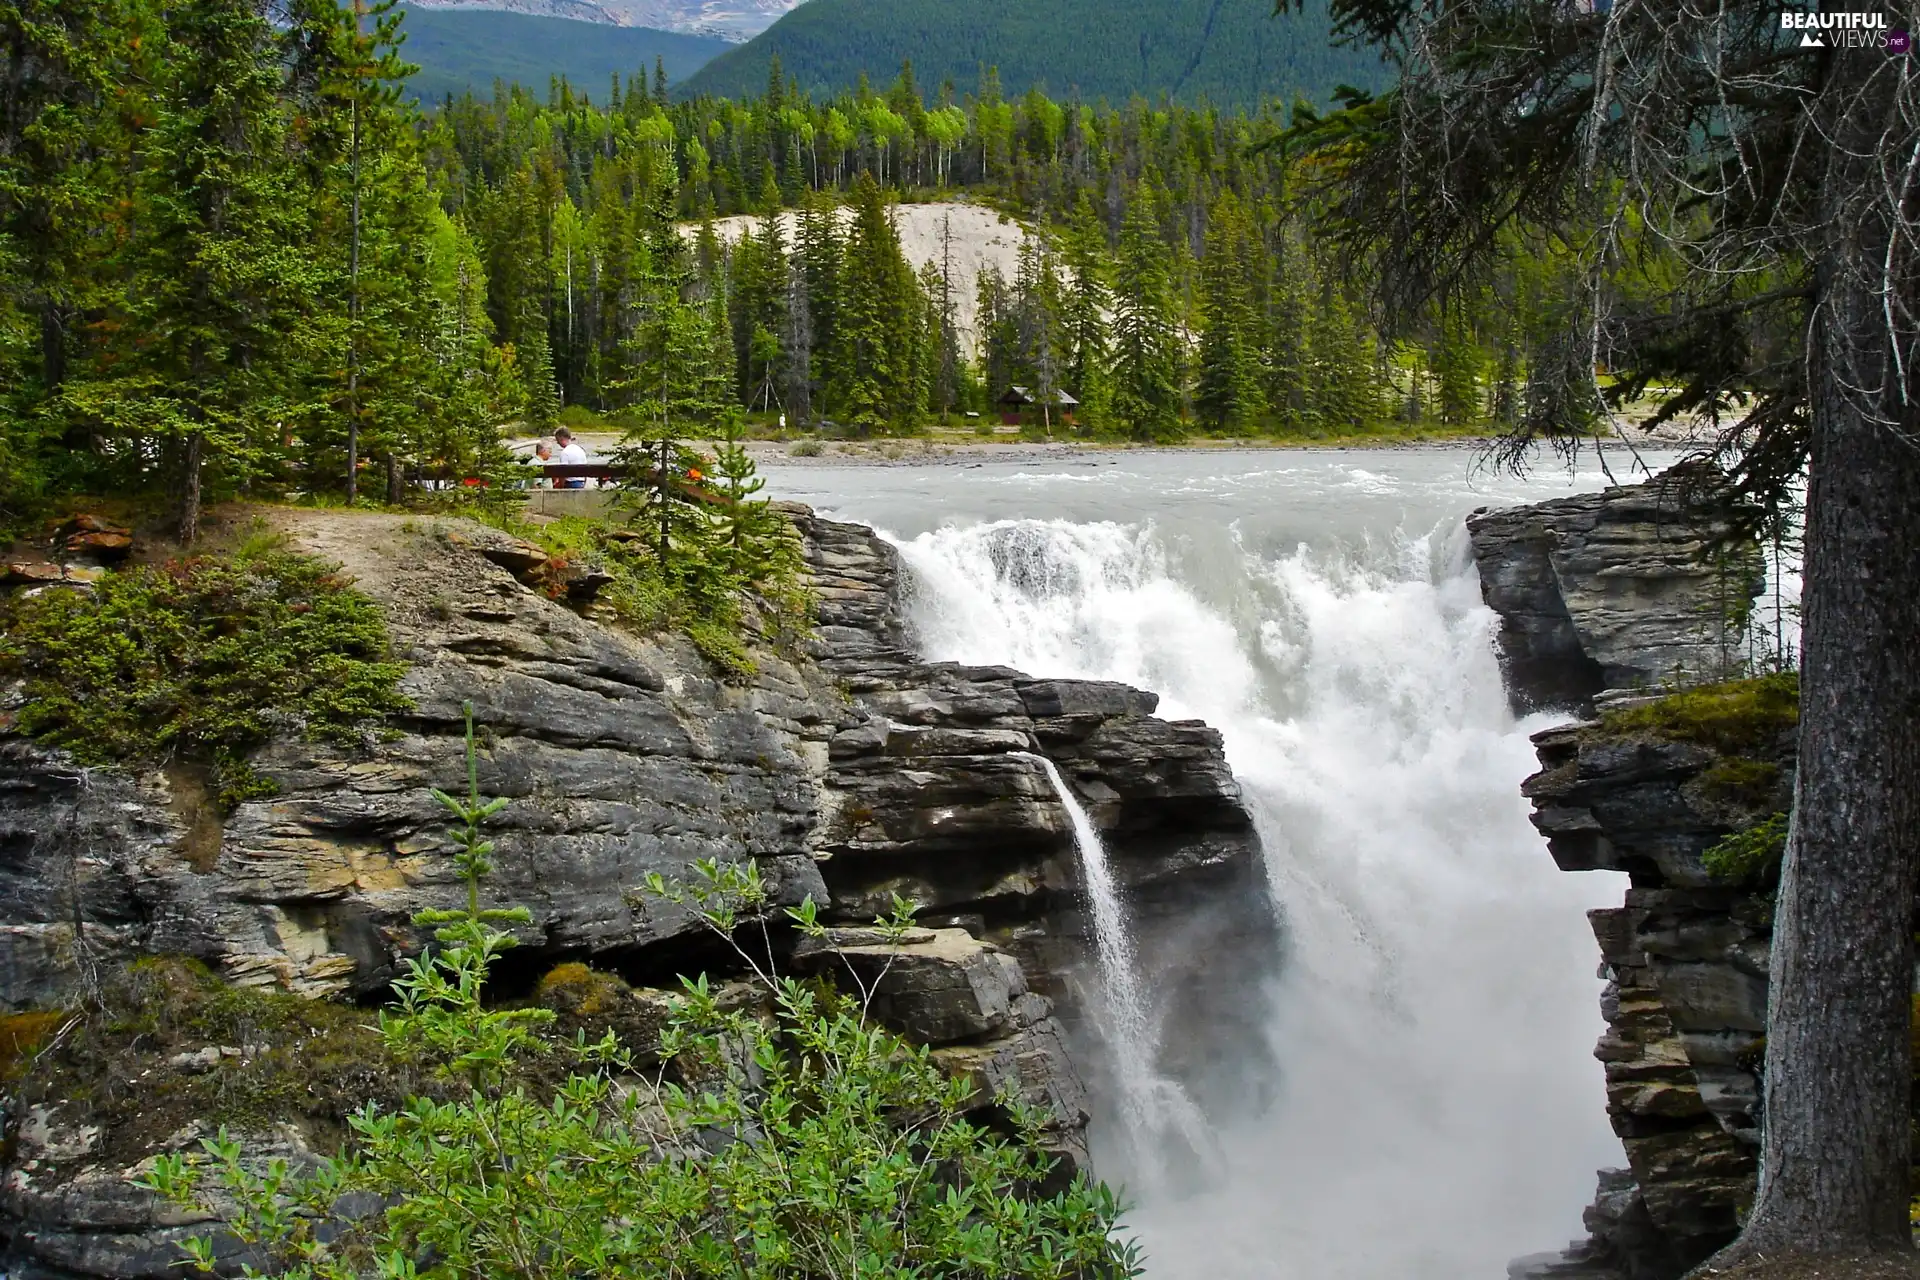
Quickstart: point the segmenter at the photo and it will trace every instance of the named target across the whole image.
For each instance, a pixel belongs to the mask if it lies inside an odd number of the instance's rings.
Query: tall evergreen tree
[[[1110,406],[1111,356],[1107,316],[1112,305],[1107,280],[1112,255],[1105,230],[1090,197],[1082,193],[1065,240],[1065,264],[1067,275],[1064,324],[1068,353],[1065,381],[1081,403],[1080,420],[1088,429],[1104,429]]]
[[[1202,266],[1202,302],[1196,407],[1200,420],[1216,430],[1236,434],[1253,431],[1265,415],[1260,326],[1252,301],[1255,281],[1252,233],[1242,205],[1230,191],[1216,201],[1210,222],[1207,250]]]
[[[323,275],[309,252],[307,208],[285,148],[279,45],[271,26],[249,0],[183,0],[169,11],[171,75],[141,174],[146,218],[132,247],[129,318],[109,370],[73,396],[75,406],[98,422],[164,445],[177,476],[180,538],[195,540],[209,471],[224,488],[264,473],[280,452],[280,423],[300,415],[300,377],[313,353],[312,309]]]
[[[425,194],[412,151],[414,118],[401,93],[404,80],[416,69],[399,58],[397,0],[293,0],[288,12],[296,108],[314,189],[321,198],[317,226],[336,213],[345,223],[343,233],[328,239],[344,249],[341,340],[345,348],[341,412],[345,425],[344,488],[349,502],[356,500],[363,438],[370,426],[381,438],[391,485],[415,403],[408,384],[418,379],[425,350],[421,303],[426,263],[418,248],[424,233]],[[379,373],[369,386],[369,369]]]
[[[1169,254],[1148,200],[1136,199],[1128,207],[1120,238],[1115,279],[1113,333],[1115,371],[1112,404],[1115,423],[1135,440],[1166,441],[1181,435],[1182,337],[1175,324]]]

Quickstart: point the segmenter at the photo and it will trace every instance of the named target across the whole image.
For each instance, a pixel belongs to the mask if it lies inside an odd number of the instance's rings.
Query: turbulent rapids
[[[1595,1097],[1596,981],[1582,914],[1612,887],[1556,874],[1529,825],[1517,785],[1534,767],[1528,732],[1508,711],[1460,518],[1471,506],[1513,498],[1469,489],[1462,459],[1402,456],[1412,475],[1389,475],[1376,463],[1231,474],[1216,459],[1145,459],[1115,473],[925,474],[945,503],[846,470],[790,476],[795,494],[892,531],[912,578],[911,614],[925,657],[1127,682],[1162,694],[1161,715],[1203,718],[1219,729],[1262,831],[1270,889],[1285,930],[1282,956],[1219,956],[1220,964],[1273,972],[1260,1016],[1280,1080],[1266,1063],[1237,1064],[1247,1086],[1231,1110],[1190,1117],[1181,1087],[1164,1069],[1153,977],[1133,970],[1125,914],[1080,818],[1075,823],[1103,970],[1097,1046],[1112,1081],[1094,1132],[1100,1173],[1127,1186],[1154,1277],[1455,1278],[1502,1275],[1507,1258],[1573,1235],[1595,1166],[1619,1160]],[[1537,488],[1564,493],[1564,476]]]

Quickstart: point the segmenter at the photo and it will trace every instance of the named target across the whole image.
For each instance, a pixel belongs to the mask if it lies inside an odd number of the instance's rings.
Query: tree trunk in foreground
[[[183,452],[183,471],[178,536],[181,543],[189,546],[197,540],[202,504],[201,500],[204,435],[197,431],[187,437]]]
[[[1801,714],[1795,806],[1772,943],[1761,1183],[1748,1226],[1726,1260],[1805,1254],[1913,1250],[1908,1220],[1915,865],[1920,855],[1920,404],[1920,378],[1895,360],[1896,343],[1912,351],[1909,323],[1896,315],[1917,301],[1910,243],[1889,252],[1901,210],[1880,184],[1900,62],[1879,48],[1834,52],[1827,187],[1830,246],[1821,270],[1811,367],[1813,434],[1806,534]],[[1914,141],[1909,133],[1893,166],[1897,175]]]

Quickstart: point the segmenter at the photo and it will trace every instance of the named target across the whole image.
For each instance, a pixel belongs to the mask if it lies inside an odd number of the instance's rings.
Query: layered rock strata
[[[1116,683],[1035,678],[1008,668],[920,663],[899,604],[902,588],[897,554],[865,528],[797,514],[814,562],[819,605],[818,661],[848,692],[859,721],[834,733],[815,849],[838,911],[853,918],[883,911],[894,893],[924,904],[930,918],[970,927],[1020,957],[1037,991],[1056,1001],[1078,1045],[1093,1047],[1083,1012],[1096,1003],[1097,975],[1068,820],[1030,751],[1051,757],[1092,815],[1134,914],[1137,954],[1160,998],[1164,1064],[1204,1098],[1230,1106],[1224,1064],[1265,1053],[1254,990],[1268,974],[1252,957],[1273,956],[1275,926],[1260,864],[1258,838],[1224,757],[1220,733],[1200,722],[1156,719],[1157,696]],[[1099,1056],[1080,1055],[1098,1087]]]
[[[1701,855],[1722,838],[1789,806],[1795,741],[1791,728],[1737,758],[1766,766],[1761,786],[1727,787],[1727,756],[1713,747],[1588,723],[1547,731],[1534,738],[1544,768],[1524,785],[1553,858],[1564,871],[1614,870],[1631,877],[1623,906],[1589,913],[1602,958],[1604,1033],[1594,1053],[1605,1069],[1607,1114],[1624,1147],[1628,1168],[1602,1171],[1597,1199],[1584,1217],[1591,1236],[1564,1254],[1516,1262],[1513,1276],[1575,1276],[1606,1280],[1674,1280],[1737,1235],[1739,1213],[1751,1201],[1757,1167],[1759,1078],[1765,1028],[1767,961],[1771,935],[1772,885],[1766,881],[1721,882],[1707,871]]]
[[[1790,806],[1795,742],[1791,727],[1764,734],[1736,754],[1630,716],[1588,720],[1534,736],[1542,769],[1523,785],[1550,853],[1564,871],[1624,871],[1631,883],[1622,906],[1589,913],[1601,956],[1605,1031],[1594,1053],[1605,1069],[1607,1114],[1624,1147],[1628,1167],[1601,1171],[1596,1199],[1583,1216],[1590,1235],[1564,1252],[1516,1260],[1510,1275],[1571,1280],[1673,1280],[1733,1238],[1754,1186],[1772,889],[1766,882],[1715,880],[1701,860],[1708,848]],[[1753,544],[1725,547],[1726,519],[1683,500],[1702,491],[1683,472],[1642,483],[1516,509],[1476,511],[1468,522],[1486,601],[1502,618],[1498,644],[1515,709],[1618,707],[1732,675],[1743,661],[1746,612],[1763,585],[1763,560]]]
[[[1716,492],[1695,473],[1679,468],[1648,481],[1521,507],[1475,511],[1467,521],[1487,603],[1500,615],[1499,652],[1516,711],[1583,708],[1608,691],[1683,687],[1735,673],[1746,658],[1746,623],[1754,597],[1764,589],[1764,562],[1756,545],[1723,546],[1729,522],[1698,505]]]
[[[819,593],[819,630],[807,656],[756,651],[757,673],[743,684],[723,683],[684,640],[634,638],[516,579],[502,538],[473,524],[325,514],[285,516],[294,545],[338,562],[386,612],[413,707],[392,736],[349,750],[280,738],[252,761],[280,790],[222,817],[194,770],[87,770],[16,737],[0,741],[0,1000],[14,1010],[60,1003],[106,967],[149,953],[192,955],[227,979],[320,997],[375,998],[424,939],[409,920],[421,908],[453,906],[458,892],[434,788],[461,790],[463,707],[483,726],[480,789],[513,802],[496,821],[493,897],[531,910],[503,982],[576,958],[644,982],[721,960],[687,911],[641,891],[649,873],[680,879],[697,859],[754,860],[782,904],[812,896],[839,925],[864,924],[899,895],[917,902],[930,935],[913,943],[915,988],[886,993],[881,1012],[990,1091],[1014,1086],[1054,1112],[1060,1150],[1082,1158],[1088,1102],[1065,1045],[1086,1042],[1082,997],[1093,988],[1070,826],[1032,752],[1053,758],[1093,814],[1145,922],[1140,953],[1179,1016],[1167,1029],[1201,1063],[1218,1055],[1200,1029],[1237,998],[1236,975],[1210,958],[1272,934],[1254,832],[1212,729],[1154,718],[1155,697],[1123,686],[917,661],[901,608],[898,558],[869,531],[794,511]],[[130,1189],[128,1166],[104,1167],[76,1118],[40,1118],[48,1139],[15,1168],[4,1202],[15,1276],[165,1276],[177,1223]]]

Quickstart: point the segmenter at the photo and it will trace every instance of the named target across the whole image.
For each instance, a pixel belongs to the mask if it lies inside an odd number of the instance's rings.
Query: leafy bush
[[[1778,865],[1785,852],[1789,823],[1788,814],[1777,813],[1762,823],[1724,838],[1703,854],[1703,865],[1715,879],[1730,882],[1754,880]]]
[[[482,799],[473,780],[474,735],[468,719],[469,791],[465,800],[440,797],[462,824],[455,834],[467,909],[420,917],[439,925],[443,951],[410,962],[380,1033],[394,1057],[433,1061],[467,1088],[451,1102],[416,1097],[394,1111],[369,1106],[352,1119],[356,1141],[347,1155],[306,1173],[252,1163],[225,1133],[203,1144],[204,1158],[159,1157],[145,1185],[185,1205],[238,1204],[230,1229],[278,1276],[346,1280],[350,1277],[725,1277],[740,1280],[806,1280],[813,1277],[1029,1277],[1040,1280],[1104,1280],[1139,1275],[1135,1248],[1112,1239],[1120,1208],[1106,1187],[1082,1181],[1043,1195],[1050,1168],[1037,1117],[1007,1098],[1015,1133],[1000,1136],[968,1120],[974,1085],[943,1073],[928,1054],[867,1023],[860,1003],[774,973],[770,964],[737,947],[768,999],[753,1008],[719,998],[705,980],[689,981],[661,1036],[662,1065],[648,1073],[613,1035],[562,1045],[543,1034],[550,1014],[487,1008],[481,996],[492,963],[513,941],[493,926],[525,915],[481,908],[479,887],[491,851],[479,828],[501,803]],[[651,881],[653,891],[692,906],[710,929],[731,943],[739,926],[768,920],[768,895],[753,869],[706,863],[690,888]],[[548,1097],[512,1081],[511,1064],[533,1053],[566,1057],[577,1071]],[[215,1245],[204,1237],[186,1246],[199,1272],[215,1271]],[[810,903],[788,914],[801,930],[821,932]],[[384,1206],[342,1223],[343,1202]],[[911,916],[900,910],[877,928],[902,933]],[[566,973],[556,983],[581,986],[581,974]]]
[[[108,575],[90,591],[53,590],[0,607],[0,671],[24,679],[26,699],[14,727],[43,742],[67,749],[84,763],[159,762],[182,755],[214,765],[223,805],[271,792],[271,784],[252,773],[244,758],[278,729],[292,728],[314,739],[350,741],[409,704],[396,690],[404,668],[393,662],[384,621],[376,604],[318,560],[255,542],[227,559],[202,557]]]

